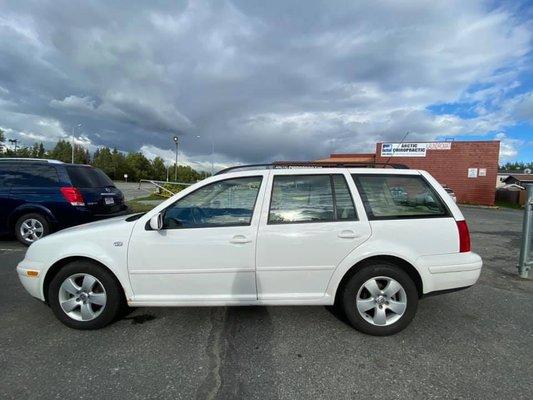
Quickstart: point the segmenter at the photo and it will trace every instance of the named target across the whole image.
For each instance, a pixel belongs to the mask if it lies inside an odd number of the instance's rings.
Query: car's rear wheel
[[[42,215],[35,213],[30,213],[22,216],[18,219],[15,225],[15,234],[18,240],[22,243],[29,246],[32,243],[46,236],[50,231],[50,225],[47,219]]]
[[[49,303],[55,315],[64,324],[72,328],[86,330],[102,328],[112,322],[120,313],[124,304],[124,296],[119,284],[109,271],[102,267],[89,261],[76,261],[62,267],[49,284],[48,297]]]
[[[411,321],[415,315],[418,303],[418,292],[415,284],[408,274],[396,265],[386,262],[375,262],[364,266],[350,278],[344,288],[342,295],[342,304],[347,318],[353,327],[362,332],[372,335],[381,336],[392,335],[404,329]]]

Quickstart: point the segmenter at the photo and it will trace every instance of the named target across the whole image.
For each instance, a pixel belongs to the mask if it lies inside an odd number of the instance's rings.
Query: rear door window
[[[339,174],[331,175],[323,174],[319,175],[278,175],[274,177],[268,223],[271,224],[315,222],[326,222],[356,219],[355,207],[344,176]]]
[[[104,172],[99,169],[90,167],[78,166],[67,166],[66,169],[72,184],[72,186],[80,188],[91,188],[110,187],[115,186],[111,180]]]
[[[15,166],[11,179],[11,187],[55,187],[59,186],[59,180],[57,171],[55,167],[47,164],[21,164]]]
[[[427,218],[436,217],[449,217],[449,212],[435,190],[421,176],[409,175],[355,174],[353,177],[361,196],[369,219]]]

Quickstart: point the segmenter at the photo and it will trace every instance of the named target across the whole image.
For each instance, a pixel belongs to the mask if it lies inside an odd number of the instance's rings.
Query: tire
[[[365,265],[349,279],[343,290],[341,300],[346,317],[351,325],[356,329],[367,334],[377,336],[388,336],[399,332],[407,327],[416,314],[419,296],[415,283],[406,272],[399,267],[389,262],[381,261]]]
[[[48,289],[48,301],[55,315],[62,323],[71,328],[83,330],[89,330],[100,329],[114,321],[120,315],[125,306],[125,298],[121,287],[113,275],[103,267],[89,261],[74,261],[61,268],[57,274],[53,277]]]
[[[20,242],[27,246],[49,234],[50,230],[50,225],[47,219],[40,214],[34,213],[30,213],[22,216],[16,221],[15,228],[15,235]]]

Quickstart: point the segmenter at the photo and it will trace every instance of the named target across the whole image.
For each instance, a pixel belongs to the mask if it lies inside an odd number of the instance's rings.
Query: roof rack
[[[63,164],[63,162],[58,160],[52,159],[29,158],[18,157],[2,157],[4,158],[0,158],[0,162],[4,161],[5,162],[16,162],[33,161],[37,161],[49,163],[59,164]]]
[[[235,166],[223,169],[217,172],[215,175],[219,175],[238,170],[272,169],[309,168],[377,168],[381,167],[383,168],[390,167],[396,169],[409,169],[409,167],[403,164],[380,163],[350,162],[320,161],[322,162],[306,161],[279,161],[279,162],[260,164],[252,164]]]

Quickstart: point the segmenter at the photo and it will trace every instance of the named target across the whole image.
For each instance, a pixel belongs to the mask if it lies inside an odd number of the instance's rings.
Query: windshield
[[[73,186],[81,188],[93,188],[114,186],[113,182],[110,179],[104,172],[99,169],[91,167],[85,166],[68,166],[66,168],[70,179]]]

